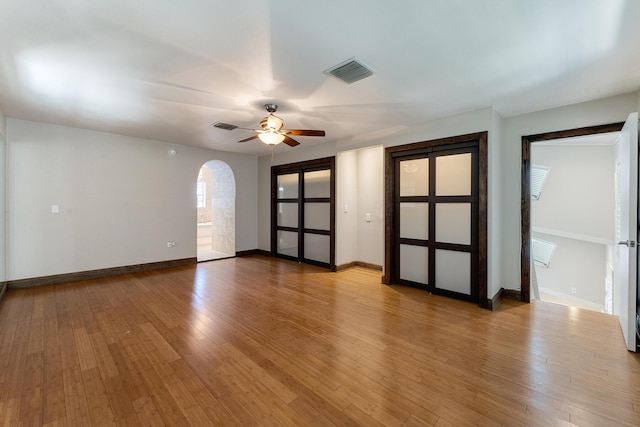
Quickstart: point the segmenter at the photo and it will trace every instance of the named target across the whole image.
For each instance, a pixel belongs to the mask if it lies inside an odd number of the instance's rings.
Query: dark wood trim
[[[490,309],[487,304],[488,282],[488,269],[487,265],[488,261],[488,132],[481,132],[478,136],[479,141],[478,154],[478,201],[479,205],[478,214],[478,231],[477,235],[478,239],[478,249],[479,253],[477,258],[478,264],[478,293],[479,305],[483,308]]]
[[[331,156],[332,157],[328,157],[305,161],[288,164],[280,165],[276,165],[272,166],[272,171],[276,171],[278,175],[279,174],[292,173],[300,171],[300,169],[304,169],[305,172],[310,172],[325,169],[327,164],[331,161],[335,161],[335,157]]]
[[[273,253],[270,252],[265,250],[259,249],[257,249],[257,254],[260,255],[269,257],[273,257],[274,256]]]
[[[234,255],[231,256],[221,257],[212,258],[212,259],[201,260],[197,261],[198,265],[199,263],[203,263],[214,262],[224,260],[235,258],[237,257]]]
[[[501,288],[501,299],[505,299],[517,301],[521,301],[521,292],[517,290],[511,289],[507,289]]]
[[[478,164],[477,175],[478,196],[477,239],[477,290],[477,297],[473,301],[483,308],[490,308],[491,304],[487,298],[487,252],[488,238],[487,234],[488,186],[488,131],[480,132],[385,148],[385,250],[383,283],[389,285],[393,284],[396,273],[395,269],[398,263],[398,255],[394,249],[397,224],[395,223],[396,217],[394,213],[396,206],[395,193],[397,193],[398,177],[395,163],[397,158],[410,159],[414,154],[417,158],[420,154],[460,148],[461,152],[471,147],[478,147],[477,156]],[[430,166],[430,173],[436,169]],[[432,197],[436,193],[429,191]],[[433,229],[428,235],[433,236]],[[477,201],[474,197],[472,203]],[[429,183],[433,183],[432,178]]]
[[[521,165],[521,254],[520,258],[521,272],[520,287],[520,300],[524,302],[530,302],[530,288],[531,250],[530,246],[531,230],[531,196],[530,181],[531,159],[531,144],[536,142],[581,136],[592,135],[603,133],[618,132],[622,130],[624,122],[615,123],[593,126],[522,136]]]
[[[0,283],[0,302],[2,301],[7,291],[8,287],[8,283],[6,281]]]
[[[394,277],[394,271],[393,267],[396,263],[394,261],[395,255],[392,249],[393,236],[395,235],[394,213],[395,209],[394,190],[394,182],[398,180],[394,175],[395,171],[394,162],[395,160],[392,155],[393,151],[391,149],[396,147],[385,148],[384,159],[384,198],[385,202],[384,207],[384,233],[385,239],[384,262],[384,273],[381,279],[382,284],[391,285]]]
[[[474,145],[473,141],[481,139],[482,134],[488,134],[485,130],[484,132],[472,133],[468,134],[442,138],[438,139],[418,142],[397,146],[388,147],[384,150],[391,154],[406,151],[410,151],[428,148],[434,148],[440,146],[444,146],[456,144],[463,144],[471,141],[470,146]],[[445,146],[444,149],[448,149]]]
[[[240,251],[236,252],[236,257],[243,257],[255,255],[260,255],[264,256],[271,257],[271,252],[265,250],[259,249],[254,249],[250,250]]]
[[[383,267],[380,265],[365,262],[359,261],[355,261],[345,264],[339,265],[336,267],[336,271],[342,271],[353,268],[358,267],[366,268],[369,269],[377,271],[382,271]]]
[[[164,261],[133,265],[77,272],[15,280],[11,280],[7,282],[8,288],[13,289],[52,285],[77,281],[101,278],[134,273],[177,267],[193,265],[197,263],[197,258],[188,258]]]

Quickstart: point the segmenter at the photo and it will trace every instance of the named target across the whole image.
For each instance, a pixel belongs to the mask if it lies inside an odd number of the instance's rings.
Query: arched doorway
[[[232,170],[224,161],[212,160],[205,163],[199,171],[196,186],[197,228],[197,262],[226,258],[235,256],[235,178]]]

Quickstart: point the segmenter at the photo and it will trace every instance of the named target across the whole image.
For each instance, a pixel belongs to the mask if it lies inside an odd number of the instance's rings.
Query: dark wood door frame
[[[271,250],[271,256],[289,259],[294,259],[277,253],[277,230],[287,228],[277,226],[277,176],[294,172],[299,174],[298,195],[298,234],[298,247],[300,256],[294,260],[328,268],[332,271],[336,271],[335,258],[335,186],[336,178],[335,157],[329,157],[289,164],[272,166],[271,171]],[[329,230],[320,230],[301,228],[304,224],[304,202],[328,202],[330,206],[330,223]],[[304,172],[320,171],[318,170],[330,170],[330,196],[326,198],[306,198],[304,194],[304,185],[303,176]],[[328,263],[305,259],[303,240],[305,233],[330,236],[330,259]]]
[[[487,298],[487,205],[488,185],[487,181],[488,173],[488,131],[413,143],[404,145],[385,148],[385,270],[382,279],[382,283],[392,285],[397,267],[394,252],[395,220],[394,159],[399,153],[427,149],[436,147],[474,142],[478,142],[478,169],[479,187],[478,202],[479,206],[478,227],[478,304],[484,308],[489,308],[491,303]]]
[[[624,122],[614,123],[538,134],[532,135],[527,135],[522,137],[521,180],[521,290],[520,300],[524,302],[530,302],[531,244],[530,246],[531,230],[531,191],[530,184],[531,162],[531,144],[538,142],[566,138],[599,134],[601,133],[618,132],[622,130]]]

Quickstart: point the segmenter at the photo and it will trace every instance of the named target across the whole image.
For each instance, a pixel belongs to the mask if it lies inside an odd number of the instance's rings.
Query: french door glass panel
[[[278,203],[277,221],[277,225],[283,227],[289,227],[298,228],[298,203]]]
[[[330,227],[330,203],[305,203],[304,220],[304,224],[305,228],[310,229],[322,230],[329,231]]]
[[[293,174],[278,175],[277,180],[278,191],[277,196],[278,199],[283,199],[298,198],[298,188],[299,184],[298,181],[299,173],[291,173]]]
[[[447,243],[452,243],[466,245],[471,245],[471,203],[438,203],[436,206],[436,238],[438,242]]]
[[[396,163],[396,176],[399,180],[396,188],[399,193],[396,200],[398,227],[396,231],[398,258],[397,279],[433,291],[441,291],[446,294],[453,293],[465,298],[473,294],[472,266],[473,252],[472,247],[474,240],[472,236],[475,202],[472,176],[473,148],[467,153],[465,149],[455,148],[450,151],[442,149],[413,154],[405,154]]]
[[[429,249],[424,246],[406,245],[401,243],[400,248],[400,279],[428,285],[428,275],[429,271],[428,266],[428,255]]]
[[[429,203],[400,202],[400,238],[407,238],[427,240],[428,238],[428,224]]]
[[[420,159],[404,160],[400,161],[400,197],[415,196],[425,196],[429,194],[429,158],[422,158]]]
[[[310,260],[326,263],[330,262],[330,235],[322,235],[306,233],[304,235],[304,258]]]
[[[437,249],[435,255],[435,282],[438,289],[446,290],[468,295],[471,293],[470,270],[471,272],[471,254],[467,252],[461,252]]]
[[[472,157],[471,153],[464,153],[462,154],[449,155],[436,157],[436,196],[471,195],[471,165]]]
[[[330,197],[330,170],[320,170],[318,171],[304,172],[304,192],[305,198],[326,198]]]
[[[279,230],[277,233],[277,253],[280,254],[294,257],[298,257],[298,233],[294,232]]]

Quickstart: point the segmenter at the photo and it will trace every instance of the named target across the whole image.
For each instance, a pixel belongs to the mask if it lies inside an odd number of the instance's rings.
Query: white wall
[[[357,261],[383,266],[384,262],[384,152],[383,146],[379,146],[366,149],[358,150],[358,204],[357,227],[358,256]],[[370,214],[371,221],[366,220],[366,214]]]
[[[336,194],[336,265],[343,265],[358,260],[358,238],[357,240],[359,211],[358,210],[358,153],[357,149],[338,153],[336,161],[336,175],[337,179]]]
[[[531,202],[531,222],[533,229],[542,228],[550,232],[557,231],[578,237],[590,238],[596,241],[603,241],[603,244],[610,243],[614,240],[615,215],[614,182],[614,146],[592,145],[570,146],[566,145],[543,145],[533,144],[531,152],[532,164],[544,165],[551,168],[540,198]]]
[[[589,102],[505,118],[503,122],[501,147],[502,217],[501,221],[502,235],[501,262],[503,287],[509,289],[520,289],[520,268],[521,174],[521,136],[624,121],[628,114],[636,110],[638,103],[638,93],[634,93],[607,98]]]
[[[336,197],[336,237],[337,245],[336,264],[341,265],[356,261],[382,266],[384,262],[384,150],[382,146],[346,151],[338,153],[336,171],[337,182]],[[371,222],[366,221],[366,213],[371,214]],[[346,204],[348,212],[343,212]]]
[[[11,280],[192,257],[196,257],[196,226],[195,183],[199,169],[207,160],[223,160],[233,169],[236,180],[236,251],[257,248],[257,158],[181,145],[14,119],[7,120],[8,165],[7,194],[7,225],[8,233],[7,280]],[[176,247],[166,248],[166,241],[176,241]],[[52,205],[59,205],[60,213],[52,214]],[[174,157],[167,154],[171,147],[178,152]]]
[[[550,295],[562,296],[569,299],[573,299],[597,309],[604,310],[607,248],[605,245],[540,233],[534,233],[535,237],[558,244],[548,269],[536,265],[536,273],[539,287],[541,291],[550,291]],[[574,294],[571,289],[577,290]]]

